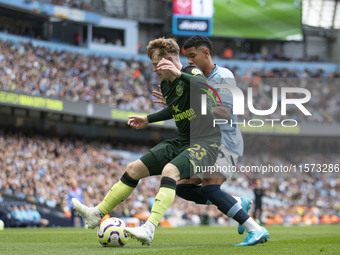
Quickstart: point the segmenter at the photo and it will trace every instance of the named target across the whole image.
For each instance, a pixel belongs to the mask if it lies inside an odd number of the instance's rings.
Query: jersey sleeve
[[[200,83],[207,83],[207,81],[203,73],[198,67],[194,66],[187,66],[181,70],[182,75],[181,73],[180,79],[182,79],[185,83],[186,84],[190,85],[191,82]]]
[[[171,111],[169,107],[167,107],[162,110],[158,112],[147,115],[147,118],[150,124],[151,123],[161,121],[168,120],[173,118],[172,115]]]

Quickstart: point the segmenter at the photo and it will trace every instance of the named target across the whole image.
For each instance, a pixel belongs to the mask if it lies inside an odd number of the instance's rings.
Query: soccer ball
[[[128,240],[128,235],[124,233],[125,225],[124,221],[118,218],[109,218],[103,221],[100,225],[97,230],[97,236],[99,241],[102,246],[107,247],[120,247],[125,245]]]
[[[4,223],[1,219],[0,221],[0,230],[1,232],[4,228]]]

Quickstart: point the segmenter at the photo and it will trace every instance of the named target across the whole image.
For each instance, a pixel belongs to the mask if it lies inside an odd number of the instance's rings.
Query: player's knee
[[[201,190],[203,195],[208,199],[210,200],[214,195],[215,192],[220,190],[220,186],[218,185],[207,185],[205,186],[201,185],[203,186]]]
[[[210,178],[212,177],[207,177],[205,175],[202,183],[202,186],[213,185],[222,185],[226,180],[226,178],[222,176],[223,177],[219,176],[217,178],[217,176]]]
[[[126,171],[130,177],[137,180],[137,172],[138,174],[135,162],[131,162],[133,163],[129,163],[126,169]]]
[[[163,169],[162,173],[162,177],[167,177],[175,180],[176,181],[180,180],[180,173],[178,168],[174,165],[170,163],[168,163]]]
[[[135,180],[139,180],[149,175],[148,169],[146,167],[142,162],[137,160],[129,164],[128,165],[126,169],[127,174],[133,179]]]

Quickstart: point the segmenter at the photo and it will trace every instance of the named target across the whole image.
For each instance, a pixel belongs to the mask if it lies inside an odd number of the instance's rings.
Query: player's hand
[[[181,76],[181,72],[171,61],[164,58],[162,58],[159,62],[157,66],[156,67],[156,71],[159,70],[166,70],[170,72],[171,74],[177,78]]]
[[[148,116],[129,116],[129,121],[126,123],[130,126],[136,129],[141,129],[145,127],[149,123],[147,117]]]
[[[161,92],[157,91],[152,91],[152,95],[158,99],[160,100],[153,100],[153,103],[159,103],[164,105],[167,106],[167,104]],[[160,88],[160,85],[157,86]]]

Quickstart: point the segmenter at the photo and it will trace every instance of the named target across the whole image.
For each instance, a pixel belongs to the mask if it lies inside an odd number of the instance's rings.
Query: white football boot
[[[144,225],[143,225],[139,227],[126,227],[124,231],[131,237],[136,239],[142,243],[142,245],[147,245],[149,246],[152,242],[154,236],[154,232],[151,232],[146,225],[145,223]]]
[[[77,212],[78,214],[84,218],[85,222],[85,223],[88,227],[92,229],[97,228],[101,220],[104,215],[101,213],[97,207],[89,207],[82,204],[75,198],[72,198],[72,201],[73,207]]]

